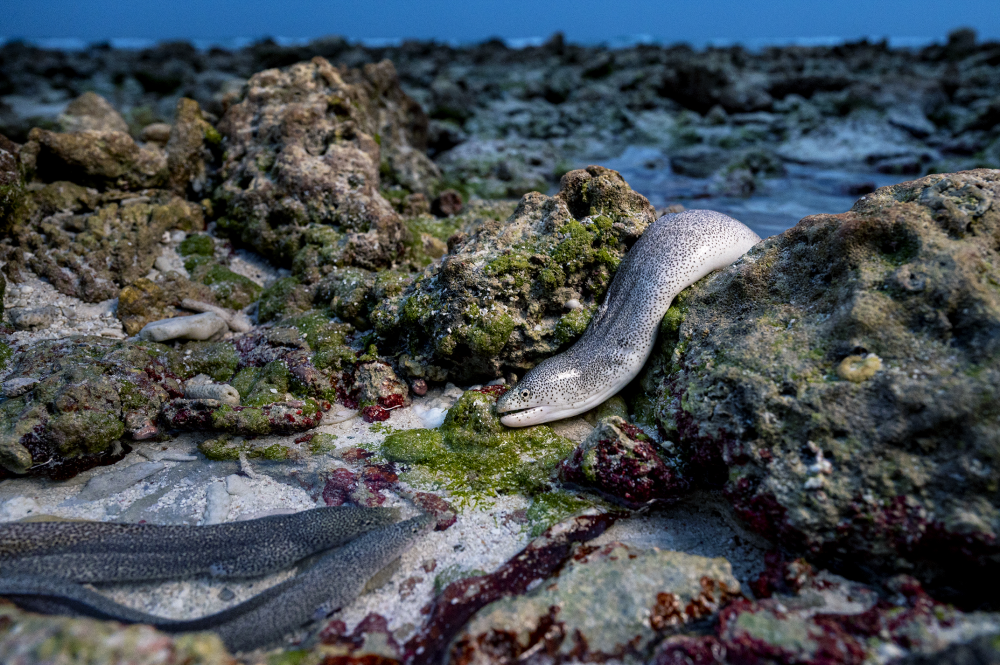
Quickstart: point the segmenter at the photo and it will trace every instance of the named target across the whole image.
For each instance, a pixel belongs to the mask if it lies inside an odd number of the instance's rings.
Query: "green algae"
[[[288,310],[294,306],[296,292],[300,287],[298,280],[293,277],[284,277],[276,280],[260,293],[258,308],[258,322],[263,323],[272,321],[292,313]]]
[[[447,489],[460,500],[475,503],[485,498],[508,494],[534,495],[547,490],[550,477],[556,465],[575,448],[573,441],[557,435],[547,425],[511,430],[500,423],[495,410],[495,399],[487,394],[470,391],[464,394],[449,411],[444,423],[439,430],[411,430],[390,434],[379,451],[388,460],[411,466],[405,475],[409,482]]]
[[[184,345],[182,353],[174,359],[171,368],[179,377],[186,379],[199,374],[205,374],[211,377],[215,382],[224,382],[229,380],[234,374],[239,363],[239,358],[232,344],[225,342],[212,343],[194,341]]]
[[[576,341],[585,331],[593,315],[596,310],[596,306],[587,306],[572,311],[562,316],[556,325],[554,332],[556,338],[560,344],[567,344]]]
[[[245,367],[235,375],[230,383],[241,395],[241,404],[245,406],[260,407],[278,401],[284,400],[286,393],[290,392],[291,378],[287,365],[284,360],[279,359],[270,362],[262,367]]]
[[[179,245],[177,249],[178,253],[182,256],[198,256],[213,257],[215,248],[214,241],[208,234],[193,234],[186,237]]]
[[[331,453],[336,450],[336,446],[335,442],[338,437],[334,434],[322,433],[318,433],[313,436],[309,443],[309,452],[316,455]]]
[[[578,495],[563,491],[553,491],[536,495],[527,511],[527,516],[530,527],[530,537],[536,537],[552,526],[587,509],[596,506],[594,502]]]
[[[308,342],[313,352],[312,363],[318,368],[339,370],[358,361],[355,352],[346,342],[346,336],[354,330],[351,325],[334,321],[320,311],[311,310],[306,313],[283,320],[282,325],[296,328],[304,340]]]
[[[210,287],[219,304],[230,309],[243,309],[256,300],[260,296],[262,288],[250,279],[233,271],[226,267],[218,264],[213,264],[200,269],[196,269],[192,274],[193,278]]]
[[[232,438],[226,434],[216,438],[207,440],[198,445],[199,450],[209,459],[215,461],[232,461],[239,460],[241,455],[251,459],[265,459],[271,461],[280,461],[288,459],[293,455],[293,451],[289,448],[280,444],[274,444],[267,446],[255,446],[253,442],[237,438]],[[248,409],[247,411],[255,411],[259,413],[259,409]]]

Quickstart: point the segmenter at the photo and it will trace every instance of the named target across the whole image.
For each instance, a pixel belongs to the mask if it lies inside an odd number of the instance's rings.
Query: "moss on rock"
[[[584,303],[589,312],[602,297],[623,254],[656,216],[644,197],[632,191],[617,172],[595,166],[565,174],[560,192],[554,198],[534,193],[525,196],[509,219],[502,223],[489,218],[453,237],[453,249],[440,264],[432,264],[405,291],[380,303],[370,317],[378,333],[407,358],[406,366],[419,373],[421,367],[441,367],[451,379],[462,380],[499,376],[508,371],[523,372],[567,342],[584,324],[581,315],[570,316],[560,325],[566,302],[574,299]]]
[[[440,430],[411,430],[389,434],[381,448],[381,453],[389,460],[409,465],[410,469],[404,476],[410,481],[447,489],[454,495],[466,500],[474,501],[487,497],[516,493],[532,496],[548,490],[550,477],[558,462],[573,450],[574,444],[569,440],[555,434],[546,425],[512,430],[500,424],[495,409],[496,398],[486,393],[468,390],[451,408]]]

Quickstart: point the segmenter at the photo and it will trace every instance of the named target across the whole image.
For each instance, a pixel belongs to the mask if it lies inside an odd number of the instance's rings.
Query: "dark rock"
[[[592,487],[607,495],[621,500],[630,505],[640,505],[653,499],[676,499],[690,488],[676,468],[672,469],[660,458],[649,438],[634,426],[613,415],[601,421],[569,458],[560,465],[559,475],[565,481],[583,486]]]
[[[169,349],[156,344],[121,342],[92,337],[73,337],[68,339],[42,342],[14,356],[12,368],[5,385],[20,381],[30,387],[18,396],[12,396],[0,405],[0,464],[9,473],[41,475],[64,479],[93,466],[113,462],[124,454],[119,441],[128,433],[139,431],[154,418],[164,402],[181,394],[179,381],[169,368],[171,359]]]
[[[721,479],[738,512],[755,527],[791,548],[859,575],[908,572],[957,598],[982,598],[996,592],[985,572],[996,554],[996,487],[1000,477],[991,462],[998,446],[997,387],[1000,383],[1000,298],[995,239],[1000,224],[1000,173],[980,170],[927,178],[879,190],[859,200],[848,214],[809,216],[792,229],[764,241],[739,262],[684,292],[663,321],[659,350],[642,379],[660,427],[714,483]]]
[[[431,212],[438,217],[447,217],[460,214],[462,210],[462,197],[458,192],[452,189],[448,189],[441,192],[433,201],[431,207]]]

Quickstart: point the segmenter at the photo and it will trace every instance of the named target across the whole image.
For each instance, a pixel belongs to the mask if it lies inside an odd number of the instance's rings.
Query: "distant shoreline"
[[[142,50],[152,48],[164,43],[188,42],[201,52],[213,49],[237,50],[268,40],[282,47],[306,46],[316,42],[342,39],[351,44],[371,48],[386,48],[397,47],[407,41],[432,42],[457,48],[474,46],[490,40],[475,41],[418,39],[391,37],[346,38],[335,35],[318,37],[253,36],[202,38],[150,38],[120,37],[101,40],[90,40],[74,37],[59,37],[31,38],[12,36],[0,36],[0,46],[14,42],[21,42],[44,50],[61,51],[82,51],[105,44],[116,50]],[[642,45],[661,46],[675,46],[686,44],[698,50],[739,46],[753,52],[772,47],[830,47],[866,41],[870,43],[885,42],[890,49],[918,49],[947,42],[946,38],[919,36],[869,36],[860,40],[835,36],[819,36],[739,40],[723,38],[696,41],[666,40],[645,33],[618,37],[598,42],[568,40],[573,43],[592,48],[602,46],[611,50],[627,49]],[[542,46],[551,36],[499,38],[511,50]]]

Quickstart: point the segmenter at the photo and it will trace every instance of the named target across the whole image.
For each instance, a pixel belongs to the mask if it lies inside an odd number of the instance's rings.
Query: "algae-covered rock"
[[[0,403],[0,463],[7,472],[65,478],[98,464],[107,463],[124,453],[119,441],[127,435],[133,439],[145,439],[157,434],[155,419],[163,403],[182,394],[177,377],[171,371],[170,349],[153,343],[135,343],[92,337],[72,337],[66,339],[42,342],[15,355],[7,381],[33,380],[28,390]]]
[[[695,284],[665,316],[660,351],[643,378],[657,421],[669,438],[707,465],[710,476],[728,467],[727,490],[740,514],[761,531],[779,538],[783,545],[844,566],[863,565],[867,571],[905,571],[957,596],[996,594],[995,577],[984,572],[998,554],[1000,463],[1000,253],[1000,171],[980,170],[925,178],[878,190],[859,200],[847,214],[810,216],[781,235],[767,239],[736,264]]]
[[[381,450],[386,459],[408,465],[410,469],[403,477],[413,482],[448,489],[453,495],[470,499],[516,493],[534,495],[549,490],[552,473],[559,462],[574,449],[571,441],[554,433],[547,425],[511,430],[500,423],[495,410],[497,390],[466,391],[448,412],[443,425],[437,430],[406,430],[390,434],[385,440]]]
[[[176,399],[166,404],[160,415],[162,421],[172,429],[201,431],[212,430],[246,436],[258,436],[295,433],[314,428],[319,425],[323,415],[323,404],[312,399],[300,400],[285,400],[283,395],[280,399],[260,406],[235,406],[212,399]],[[214,459],[238,459],[239,449],[228,456],[220,450],[208,455]],[[206,449],[216,451],[214,444]]]
[[[169,183],[167,156],[159,147],[138,145],[126,131],[88,129],[70,133],[59,133],[35,127],[30,133],[21,157],[31,154],[34,162],[29,165],[36,177],[45,182],[52,182],[66,180],[101,189],[112,188],[126,190],[163,187]]]
[[[155,281],[142,277],[122,288],[118,294],[118,304],[116,313],[128,335],[135,335],[146,325],[151,322],[176,317],[188,312],[180,307],[184,298],[215,305],[215,297],[210,287],[194,282],[172,271]]]
[[[13,223],[14,212],[20,203],[24,193],[24,183],[19,156],[19,146],[0,133],[0,232],[5,233]]]
[[[565,174],[560,192],[553,198],[536,193],[526,195],[507,222],[485,220],[464,236],[440,264],[433,264],[403,293],[380,304],[371,317],[378,333],[400,352],[400,362],[416,377],[427,375],[426,367],[441,368],[447,376],[457,380],[524,371],[576,338],[560,321],[572,299],[589,307],[600,301],[625,251],[656,217],[647,199],[632,191],[617,172],[594,166]]]
[[[500,653],[510,662],[526,659],[522,654],[546,653],[549,662],[585,662],[610,659],[631,663],[646,663],[658,638],[691,622],[711,617],[722,605],[739,592],[740,584],[733,576],[729,562],[720,558],[712,559],[677,552],[639,549],[620,543],[611,543],[588,553],[578,552],[557,575],[524,595],[498,600],[479,610],[451,645],[451,662],[484,664],[497,662]]]
[[[660,644],[651,662],[660,665],[697,662],[730,662],[741,663],[774,662],[819,665],[823,663],[860,663],[888,661],[905,664],[994,662],[1000,640],[1000,614],[989,612],[963,612],[933,600],[912,577],[900,575],[887,580],[882,598],[875,590],[826,571],[816,571],[802,560],[770,567],[753,585],[758,601],[739,598],[722,609],[712,634],[672,636]],[[983,657],[951,660],[957,655]],[[962,649],[968,643],[976,643],[976,649]],[[711,656],[725,654],[725,660]]]
[[[218,222],[220,230],[239,242],[249,245],[278,265],[291,265],[301,251],[314,255],[313,265],[354,265],[371,269],[386,267],[401,255],[407,231],[400,217],[379,192],[381,164],[386,161],[387,173],[405,181],[410,188],[429,185],[426,175],[437,170],[421,151],[420,108],[401,91],[391,64],[368,65],[362,71],[338,69],[320,57],[280,70],[267,70],[251,77],[245,99],[229,108],[219,126],[228,143],[218,195],[225,206],[225,217]]]
[[[165,231],[177,229],[201,229],[204,223],[201,207],[162,190],[150,191],[140,198],[115,191],[103,195],[71,183],[58,182],[43,186],[32,185],[21,207],[13,234],[13,244],[4,248],[9,261],[24,261],[23,252],[33,253],[26,263],[35,273],[48,279],[58,291],[90,302],[96,302],[116,297],[121,288],[148,274],[160,252],[160,240]]]
[[[107,665],[172,665],[176,663],[191,665],[235,665],[237,661],[228,653],[219,636],[209,632],[168,635],[145,625],[123,626],[118,622],[42,615],[22,611],[6,602],[0,606],[0,661],[7,663],[99,663]]]

